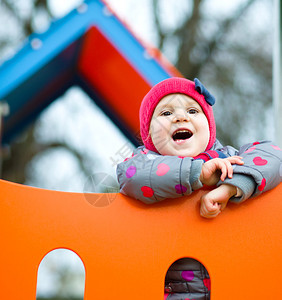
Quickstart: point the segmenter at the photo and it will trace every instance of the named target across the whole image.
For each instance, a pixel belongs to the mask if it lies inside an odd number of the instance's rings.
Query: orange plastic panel
[[[172,262],[181,257],[194,257],[206,265],[211,277],[211,299],[221,300],[256,299],[282,299],[281,278],[282,228],[281,224],[282,208],[282,185],[258,198],[251,199],[240,205],[229,204],[225,211],[216,219],[207,220],[200,217],[198,199],[204,191],[195,192],[193,196],[164,202],[149,206],[119,194],[88,194],[86,199],[84,194],[49,191],[0,181],[1,197],[0,206],[1,216],[0,221],[1,251],[0,259],[1,271],[1,298],[10,300],[27,299],[35,299],[37,270],[41,260],[48,252],[56,248],[67,248],[77,253],[84,263],[86,271],[85,300],[120,299],[143,299],[162,300],[165,272]]]

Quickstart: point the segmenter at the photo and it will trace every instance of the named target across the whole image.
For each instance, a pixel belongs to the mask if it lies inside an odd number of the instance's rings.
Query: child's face
[[[184,156],[194,157],[206,150],[210,137],[208,121],[200,105],[192,98],[184,94],[171,94],[162,98],[162,99],[155,108],[151,121],[150,128],[150,133],[152,141],[159,153],[163,155]]]

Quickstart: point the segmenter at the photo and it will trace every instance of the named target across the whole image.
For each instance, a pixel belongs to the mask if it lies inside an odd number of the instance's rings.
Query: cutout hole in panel
[[[72,251],[64,249],[57,249],[48,253],[41,262],[38,270],[36,299],[39,300],[56,300],[61,299],[76,300],[80,300],[84,299],[85,275],[85,269],[83,263],[78,255]]]
[[[185,257],[178,260],[173,263],[169,268],[166,274],[165,281],[165,285],[164,292],[165,294],[164,299],[203,299],[207,300],[210,299],[210,290],[211,288],[210,277],[208,272],[204,265],[197,260],[190,258]]]

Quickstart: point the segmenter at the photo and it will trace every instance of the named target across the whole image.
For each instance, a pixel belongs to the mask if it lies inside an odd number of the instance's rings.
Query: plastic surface
[[[167,269],[172,262],[181,257],[194,257],[206,265],[211,277],[211,299],[221,300],[244,299],[281,299],[282,293],[280,282],[282,265],[281,255],[282,251],[282,185],[258,198],[250,199],[241,205],[229,204],[225,211],[216,219],[207,220],[200,217],[198,199],[204,191],[197,192],[191,197],[168,201],[150,206],[141,203],[119,194],[84,194],[49,191],[0,181],[1,197],[0,205],[1,267],[1,299],[35,299],[37,272],[41,260],[50,251],[57,248],[67,248],[77,253],[84,263],[86,271],[85,300],[102,299],[163,299],[164,277]]]
[[[118,52],[118,51],[101,32],[98,28],[92,26],[88,31],[84,38],[83,47],[80,54],[78,68],[79,72],[82,76],[84,81],[94,89],[99,95],[103,99],[103,103],[100,103],[108,113],[123,123],[124,127],[131,132],[138,134],[139,130],[139,107],[144,95],[148,92],[151,87],[141,75],[138,70],[134,68],[125,57]]]

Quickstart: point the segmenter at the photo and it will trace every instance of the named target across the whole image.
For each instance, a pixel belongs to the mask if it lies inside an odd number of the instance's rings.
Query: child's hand
[[[237,190],[235,186],[230,185],[226,184],[223,184],[211,191],[201,197],[201,201],[200,214],[202,217],[209,218],[213,218],[219,215],[225,208],[227,204],[229,199],[233,196],[236,195]]]
[[[220,180],[224,181],[226,177],[232,178],[233,174],[233,169],[232,164],[236,164],[241,165],[245,163],[242,161],[242,157],[236,156],[232,156],[224,159],[218,158],[212,159],[208,161],[203,164],[202,169],[200,176],[200,181],[204,184],[210,186],[217,184],[219,180]]]

